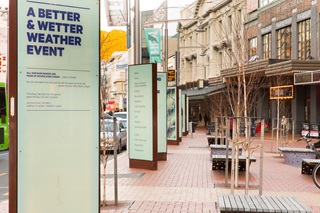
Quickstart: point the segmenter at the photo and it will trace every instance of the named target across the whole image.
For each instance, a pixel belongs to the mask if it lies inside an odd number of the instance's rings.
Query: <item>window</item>
[[[253,56],[257,55],[257,38],[255,37],[250,39],[249,40],[249,61],[252,57]]]
[[[261,56],[265,59],[271,58],[271,33],[269,33],[262,36],[262,46],[263,56]]]
[[[232,32],[232,17],[230,14],[228,17],[228,32],[227,33],[231,34]]]
[[[276,0],[259,0],[259,7],[262,7]]]
[[[300,60],[304,60],[311,59],[311,42],[310,23],[310,19],[303,21],[298,23],[298,59]]]
[[[291,57],[291,26],[285,28],[283,28],[277,31],[277,43],[278,59],[290,59]]]

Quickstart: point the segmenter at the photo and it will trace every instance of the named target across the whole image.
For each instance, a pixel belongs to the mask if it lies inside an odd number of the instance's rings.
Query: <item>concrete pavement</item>
[[[184,136],[181,143],[177,146],[168,145],[167,161],[158,161],[158,170],[155,171],[129,168],[129,162],[127,153],[119,155],[118,162],[118,183],[119,189],[118,200],[118,206],[114,205],[114,182],[112,175],[114,170],[113,165],[113,160],[109,161],[107,167],[108,172],[107,185],[107,199],[106,206],[102,207],[100,213],[117,212],[178,212],[182,213],[219,212],[215,206],[218,194],[230,194],[230,185],[225,186],[225,171],[212,171],[212,162],[204,128],[197,128],[193,136]],[[266,134],[264,151],[263,195],[292,196],[296,197],[301,201],[312,209],[314,213],[320,212],[320,190],[314,184],[310,175],[305,175],[301,174],[301,167],[290,166],[284,163],[284,159],[275,151],[276,143],[271,141],[270,134]],[[259,149],[252,154],[257,158],[257,162],[251,164],[250,169],[250,183],[249,194],[254,194],[258,195],[259,171],[260,160],[259,159]],[[235,191],[236,194],[245,194],[245,172],[239,172],[239,186]],[[0,202],[0,213],[8,213],[7,209],[8,201]],[[304,142],[295,142],[293,147],[305,147]],[[256,136],[252,138],[254,144],[260,143],[260,137]],[[273,151],[270,150],[272,145]]]

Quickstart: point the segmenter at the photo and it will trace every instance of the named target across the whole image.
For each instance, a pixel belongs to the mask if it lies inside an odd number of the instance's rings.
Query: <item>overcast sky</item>
[[[175,19],[179,18],[179,10],[187,5],[189,5],[196,1],[197,0],[168,0],[169,9],[168,12],[169,19]],[[164,1],[165,0],[140,0],[140,11],[153,10],[157,9]],[[115,29],[112,27],[108,27],[107,25],[106,16],[104,8],[104,0],[101,1],[101,30],[112,31],[110,30]],[[169,33],[170,35],[170,31],[172,32],[171,34],[173,34],[175,30],[170,29],[169,25]],[[135,0],[131,0],[131,8],[134,4]],[[125,30],[124,26],[123,28],[116,27],[116,29],[120,29]],[[170,28],[172,28],[176,29],[175,28],[176,25],[177,24],[169,24],[171,25],[175,25],[175,26]]]

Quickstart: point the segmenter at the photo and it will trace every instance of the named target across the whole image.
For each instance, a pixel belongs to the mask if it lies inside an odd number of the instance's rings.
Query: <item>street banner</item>
[[[145,30],[145,34],[147,46],[150,58],[150,63],[161,63],[162,61],[161,53],[162,55],[161,48],[161,29],[149,28],[147,28],[143,30]]]

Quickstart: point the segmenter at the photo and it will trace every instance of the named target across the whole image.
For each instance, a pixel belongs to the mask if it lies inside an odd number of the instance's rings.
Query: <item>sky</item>
[[[178,10],[177,7],[181,8],[192,3],[196,1],[197,0],[168,0],[169,10],[169,19],[172,14],[178,15],[179,8]],[[161,4],[164,0],[140,0],[140,11],[153,10],[157,9]],[[104,6],[104,0],[100,0],[101,8],[101,18],[100,23],[101,30],[110,31],[115,28],[107,26],[106,16]],[[0,0],[0,5],[8,5],[9,0]],[[124,27],[116,27],[116,29],[119,29],[126,30]],[[131,5],[133,6],[135,0],[129,0],[131,1]],[[175,8],[177,9],[173,9],[173,7]],[[175,17],[175,19],[177,18],[179,17]]]
[[[169,18],[170,20],[170,15],[174,14],[178,16],[174,18],[177,19],[179,14],[179,8],[181,8],[187,5],[189,5],[196,1],[197,0],[168,0],[169,10],[168,9],[169,14]],[[153,10],[157,9],[164,1],[165,0],[140,0],[140,11]],[[113,29],[120,29],[125,30],[125,28],[123,27],[117,27],[115,28],[107,26],[106,16],[104,6],[104,0],[101,0],[101,26],[101,30],[110,31]],[[134,4],[135,0],[131,0],[131,8]]]

